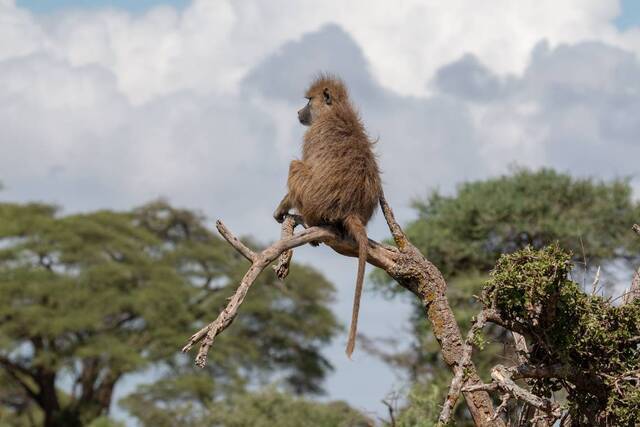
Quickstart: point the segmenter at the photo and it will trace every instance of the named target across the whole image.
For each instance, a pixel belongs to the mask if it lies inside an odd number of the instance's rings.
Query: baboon
[[[288,179],[288,191],[273,216],[280,223],[291,208],[295,208],[308,226],[333,225],[350,235],[358,243],[358,268],[351,323],[346,353],[349,358],[354,350],[359,309],[368,249],[368,239],[365,228],[375,210],[382,192],[380,174],[372,147],[373,143],[367,135],[361,120],[350,101],[345,84],[338,78],[328,75],[322,75],[313,81],[306,93],[307,105],[298,112],[298,121],[309,128],[305,133],[301,160],[293,160],[290,165]]]

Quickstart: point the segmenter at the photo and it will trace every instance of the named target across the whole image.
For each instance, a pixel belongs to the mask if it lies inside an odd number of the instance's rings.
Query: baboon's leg
[[[309,167],[302,161],[298,160],[294,160],[290,164],[288,180],[290,203],[300,211],[302,208],[304,198],[307,191],[308,183],[311,175]]]
[[[278,206],[273,215],[277,222],[281,223],[284,219],[284,217],[292,207],[296,207],[299,211],[302,204],[302,198],[305,191],[306,184],[310,176],[309,169],[303,161],[295,160],[290,163],[288,182],[289,191],[284,197]]]

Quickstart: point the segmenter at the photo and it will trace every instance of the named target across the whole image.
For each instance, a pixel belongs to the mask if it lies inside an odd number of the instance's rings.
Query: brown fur
[[[342,81],[334,77],[323,75],[316,79],[307,90],[308,105],[298,112],[301,123],[310,125],[305,134],[301,160],[292,160],[289,171],[288,186],[289,191],[274,214],[276,220],[281,221],[290,208],[296,208],[309,226],[330,224],[338,226],[350,234],[358,242],[359,252],[358,272],[349,340],[346,351],[349,358],[354,349],[360,300],[368,247],[368,240],[365,227],[376,209],[382,190],[379,170],[370,140],[360,119],[349,99],[346,87]]]

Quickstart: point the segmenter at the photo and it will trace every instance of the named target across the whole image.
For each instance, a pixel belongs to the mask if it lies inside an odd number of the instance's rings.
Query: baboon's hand
[[[285,217],[288,213],[289,212],[281,209],[277,209],[274,213],[273,216],[275,220],[279,223],[281,223],[284,221]]]

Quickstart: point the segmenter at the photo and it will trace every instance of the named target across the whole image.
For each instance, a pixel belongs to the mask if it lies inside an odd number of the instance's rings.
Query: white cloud
[[[610,177],[621,176],[633,176],[638,167],[631,159],[640,154],[640,147],[636,142],[640,127],[640,62],[635,54],[601,43],[584,42],[571,45],[561,45],[553,49],[543,42],[533,50],[531,63],[520,77],[501,78],[482,66],[475,58],[467,57],[440,70],[434,83],[439,89],[467,105],[474,118],[475,134],[481,142],[483,162],[492,173],[502,172],[506,161],[510,160],[529,166],[552,166],[578,174]]]
[[[31,15],[26,11],[15,8],[14,0],[0,0],[0,60],[30,53],[35,51],[40,47],[40,43],[44,38],[41,27],[36,23]]]
[[[610,23],[619,11],[617,1],[583,0],[520,2],[508,0],[490,0],[471,10],[466,0],[453,0],[448,2],[415,0],[398,2],[392,6],[382,0],[345,2],[338,0],[321,2],[306,0],[294,3],[281,0],[264,1],[256,0],[196,0],[181,13],[169,7],[158,7],[138,17],[111,10],[61,13],[53,19],[45,18],[36,21],[9,0],[3,0],[0,13],[3,18],[0,58],[41,51],[66,59],[73,65],[98,64],[111,70],[117,77],[120,90],[136,103],[183,89],[222,93],[232,92],[254,64],[268,56],[283,43],[330,23],[337,23],[350,34],[362,49],[374,76],[383,86],[403,94],[425,94],[427,81],[439,67],[468,52],[482,58],[489,68],[499,73],[520,72],[525,68],[531,48],[541,39],[547,39],[552,45],[592,38],[629,46],[639,39],[630,32],[623,38]]]
[[[607,137],[626,141],[637,128],[636,120],[626,112],[636,88],[637,75],[632,54],[603,44],[576,48],[559,42],[593,38],[631,40],[613,29],[609,21],[617,12],[617,3],[597,1],[537,2],[488,1],[471,13],[466,2],[402,2],[392,9],[377,3],[302,2],[292,6],[281,1],[195,1],[183,11],[162,6],[137,17],[117,10],[73,11],[35,18],[9,0],[0,1],[3,36],[0,41],[0,121],[5,131],[0,152],[3,177],[11,192],[63,202],[73,210],[101,206],[128,206],[161,194],[209,210],[228,197],[236,201],[223,203],[227,213],[238,211],[263,224],[283,188],[286,163],[296,152],[303,130],[294,122],[299,96],[310,75],[320,69],[336,70],[350,82],[372,135],[382,137],[378,147],[390,196],[402,204],[400,217],[410,217],[406,200],[424,194],[428,186],[450,189],[455,182],[499,172],[511,161],[532,165],[566,164],[557,159],[558,148],[576,143],[557,139],[566,138],[596,147]],[[248,207],[248,195],[269,193],[268,201],[253,210]],[[570,105],[567,98],[573,89],[592,94]],[[202,182],[206,182],[207,201],[202,203]],[[427,86],[431,95],[416,96]],[[533,47],[542,37],[550,41]]]
[[[0,127],[4,130],[0,139],[0,169],[7,188],[2,196],[40,199],[61,203],[72,210],[106,207],[128,207],[158,196],[168,196],[177,202],[200,208],[218,207],[220,212],[251,223],[257,214],[251,210],[251,200],[259,193],[275,201],[284,186],[263,187],[271,184],[278,171],[271,144],[274,125],[271,120],[248,103],[235,98],[202,97],[192,93],[179,93],[158,98],[154,102],[137,106],[122,95],[116,86],[115,78],[109,71],[97,66],[75,66],[39,54],[0,63]],[[268,214],[263,216],[263,223],[271,220]]]

